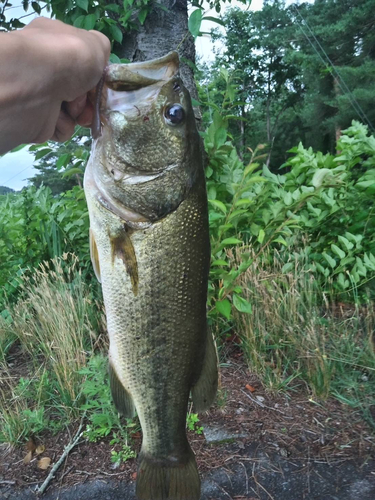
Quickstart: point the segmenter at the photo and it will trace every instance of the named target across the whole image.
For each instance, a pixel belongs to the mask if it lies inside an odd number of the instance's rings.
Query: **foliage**
[[[210,218],[212,261],[210,291],[211,315],[220,314],[230,320],[232,307],[242,312],[251,314],[251,305],[243,298],[238,279],[252,263],[252,258],[244,259],[238,267],[227,260],[228,248],[239,245],[256,252],[253,258],[262,258],[265,250],[270,247],[279,250],[281,257],[285,259],[285,272],[292,268],[294,259],[302,262],[314,273],[321,286],[330,288],[337,294],[351,293],[353,287],[364,293],[364,285],[373,283],[375,275],[375,243],[373,230],[375,222],[372,199],[375,182],[373,165],[375,160],[375,138],[368,135],[367,128],[356,121],[344,132],[338,144],[340,151],[337,155],[314,153],[310,147],[307,151],[301,144],[291,151],[295,155],[283,166],[291,169],[284,175],[275,175],[264,165],[260,173],[261,147],[252,152],[249,165],[243,165],[232,143],[227,140],[228,117],[222,117],[216,110],[213,115],[213,121],[204,135],[205,145],[211,161],[206,172],[209,203],[211,207]],[[292,253],[292,261],[289,257],[290,251],[301,238],[301,234],[306,235],[306,241],[302,248]]]
[[[271,261],[257,259],[240,278],[240,284],[245,291],[245,296],[253,305],[253,315],[234,313],[235,321],[242,343],[242,347],[252,370],[259,374],[264,384],[269,390],[276,391],[289,389],[293,390],[303,380],[307,385],[312,396],[321,398],[332,395],[356,409],[360,409],[374,426],[375,422],[371,417],[371,407],[374,403],[375,387],[375,352],[373,344],[373,332],[375,317],[373,304],[361,307],[340,303],[329,303],[327,295],[321,288],[313,273],[307,270],[300,261],[294,261],[288,272],[283,271],[283,260],[275,250]],[[242,250],[232,255],[232,259],[242,262]]]
[[[198,425],[199,419],[198,414],[194,413],[189,413],[187,416],[187,420],[186,425],[188,430],[192,431],[199,435],[203,433],[203,427]]]
[[[89,257],[88,228],[89,222],[87,208],[83,190],[77,186],[71,190],[57,197],[53,197],[49,188],[42,186],[37,189],[30,187],[17,194],[10,194],[0,200],[0,260],[1,264],[0,283],[0,311],[5,308],[3,304],[6,296],[10,301],[17,296],[24,275],[43,261],[47,261],[66,252],[75,252],[79,259],[80,264],[87,272]]]
[[[6,195],[6,194],[14,192],[14,190],[8,187],[4,186],[0,186],[0,195]]]
[[[42,185],[50,188],[53,195],[60,194],[73,188],[77,185],[82,188],[84,171],[88,161],[91,142],[91,138],[88,138],[89,130],[78,126],[75,135],[63,144],[57,144],[50,141],[45,143],[32,146],[28,149],[35,154],[34,168],[39,172],[28,180],[38,189]]]
[[[93,345],[98,343],[98,336],[102,328],[102,315],[101,306],[96,303],[88,286],[84,281],[75,257],[65,255],[60,259],[42,265],[23,281],[22,288],[22,296],[15,304],[7,306],[7,318],[0,317],[0,346],[8,346],[0,351],[0,369],[10,376],[5,378],[5,383],[0,392],[1,425],[2,433],[0,438],[8,442],[16,442],[47,428],[53,431],[58,430],[72,419],[78,416],[80,405],[84,402],[82,390],[82,376],[79,372],[86,364],[87,356],[93,349]],[[28,364],[32,375],[27,378],[20,378],[16,386],[9,372],[8,362],[9,348],[13,343],[18,357],[22,356]]]
[[[126,419],[121,419],[113,404],[107,374],[107,367],[108,363],[107,358],[100,355],[96,355],[89,360],[86,366],[80,370],[80,375],[85,376],[82,393],[85,398],[85,402],[80,409],[84,411],[88,422],[84,435],[91,442],[95,442],[108,436],[112,437],[110,444],[114,446],[120,446],[120,450],[112,450],[111,455],[111,461],[118,464],[134,457],[137,456],[129,444],[132,434],[139,431],[140,427],[136,420]]]
[[[129,429],[134,428],[138,429],[135,423],[128,419],[125,427],[121,423],[119,415],[112,403],[112,399],[107,374],[108,358],[98,355],[91,358],[85,367],[80,370],[80,374],[86,377],[82,392],[85,397],[85,404],[81,406],[81,410],[85,411],[89,423],[86,428],[85,435],[89,440],[94,442],[113,434],[113,439],[112,444],[118,443],[121,437],[127,441]]]
[[[22,4],[26,13],[29,9],[37,14],[44,14],[44,11],[52,17],[79,28],[90,30],[95,29],[102,32],[110,39],[112,43],[121,43],[123,38],[123,30],[135,29],[140,25],[144,24],[146,18],[152,7],[153,2],[149,0],[124,0],[121,5],[115,2],[109,3],[102,0],[79,0],[63,2],[59,0],[36,0],[31,2],[24,0]],[[8,31],[23,27],[24,23],[20,19],[14,18],[7,19],[7,1],[0,13],[0,29]]]
[[[210,100],[216,103],[222,89],[222,69],[226,70],[237,82],[236,89],[237,99],[232,101],[231,112],[238,119],[229,123],[229,130],[233,137],[240,156],[246,155],[246,144],[268,143],[270,164],[272,171],[286,160],[285,151],[300,141],[321,151],[333,153],[340,130],[349,127],[352,120],[359,119],[374,132],[375,115],[372,104],[374,93],[372,82],[375,69],[375,54],[373,48],[373,36],[375,21],[372,0],[351,1],[317,0],[313,3],[292,4],[286,7],[283,0],[271,1],[264,0],[262,9],[258,11],[235,9],[228,10],[223,18],[226,29],[215,34],[214,38],[219,41],[215,62],[211,68],[200,76],[204,90],[209,94]]]

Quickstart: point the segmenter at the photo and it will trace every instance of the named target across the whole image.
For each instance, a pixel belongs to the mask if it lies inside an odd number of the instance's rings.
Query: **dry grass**
[[[368,406],[375,403],[375,353],[372,339],[375,322],[375,314],[374,303],[360,308],[338,303],[331,304],[326,295],[318,286],[312,273],[305,271],[297,263],[291,272],[283,273],[281,261],[276,254],[271,264],[265,264],[259,259],[241,276],[240,283],[248,300],[253,304],[253,315],[236,313],[235,322],[251,369],[260,375],[266,386],[271,390],[278,391],[302,381],[306,383],[314,396],[325,397],[333,393],[349,404],[361,404],[366,400]],[[236,260],[241,263],[241,255],[237,254]]]
[[[93,351],[93,347],[103,326],[103,316],[100,308],[93,299],[89,288],[82,278],[77,257],[66,254],[61,258],[41,264],[23,285],[22,298],[14,305],[8,306],[9,318],[0,322],[0,345],[7,346],[12,342],[18,345],[17,362],[26,357],[32,374],[31,380],[12,376],[13,368],[7,365],[4,347],[0,368],[3,374],[0,395],[1,422],[7,431],[9,441],[14,442],[24,433],[26,417],[34,419],[35,426],[43,428],[42,421],[45,407],[56,405],[55,415],[62,414],[74,416],[77,412],[82,389],[82,375],[78,372],[86,365],[88,354]],[[32,416],[28,415],[28,411],[33,411]]]

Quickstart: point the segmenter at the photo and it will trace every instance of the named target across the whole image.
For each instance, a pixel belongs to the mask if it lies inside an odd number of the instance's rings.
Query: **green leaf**
[[[228,218],[229,221],[231,221],[237,217],[242,216],[244,214],[248,214],[248,211],[244,209],[237,209],[232,212]]]
[[[311,181],[312,185],[316,188],[320,187],[322,184],[324,179],[331,171],[330,169],[324,168],[322,169],[318,169],[315,173]]]
[[[78,167],[74,167],[74,168],[69,169],[64,172],[62,176],[63,178],[70,177],[76,174],[83,174],[83,171],[79,168]]]
[[[358,274],[364,277],[366,277],[367,273],[367,269],[364,265],[360,257],[356,257],[356,265]]]
[[[259,163],[252,163],[248,165],[247,165],[244,171],[244,176],[246,176],[256,170],[260,165]]]
[[[87,12],[88,10],[88,0],[76,0],[77,6],[79,7]]]
[[[290,205],[294,202],[293,201],[292,194],[289,192],[287,192],[284,196],[284,201],[285,205],[289,206]]]
[[[250,314],[252,313],[252,307],[250,303],[245,299],[239,295],[235,294],[233,294],[233,304],[236,309],[240,312]]]
[[[40,15],[41,11],[41,9],[40,5],[36,2],[32,2],[32,7],[36,13]]]
[[[264,240],[265,236],[265,232],[262,228],[261,230],[260,228],[257,240],[260,244],[262,244]]]
[[[280,236],[274,240],[273,239],[273,243],[279,243],[285,246],[286,247],[288,247],[288,244],[285,239]]]
[[[221,127],[215,131],[214,140],[214,144],[216,148],[218,148],[224,144],[226,140],[227,136],[227,131],[225,128]]]
[[[193,11],[189,18],[188,23],[188,28],[193,37],[196,38],[199,34],[200,29],[203,17],[203,13],[202,9],[195,9],[197,10]]]
[[[228,299],[225,299],[221,301],[216,301],[215,305],[215,309],[229,320],[231,317],[231,304]]]
[[[218,24],[222,26],[226,26],[225,25],[224,21],[218,18],[217,18],[210,16],[205,16],[201,19],[204,20],[205,20],[213,22]]]
[[[220,210],[225,214],[227,213],[227,209],[223,202],[216,200],[210,199],[208,200],[211,205],[219,209]]]
[[[237,200],[234,205],[236,206],[234,207],[239,207],[251,204],[253,203],[253,200],[252,200],[248,198],[244,198]]]
[[[220,260],[216,260],[212,262],[211,266],[229,266],[229,263],[223,260],[219,259]]]
[[[83,27],[86,16],[84,15],[80,15],[82,16],[77,17],[74,22],[73,25],[74,27],[81,28]]]
[[[35,155],[35,160],[38,160],[48,154],[52,151],[54,151],[50,148],[44,148],[44,149],[37,151],[37,153]]]
[[[123,39],[123,34],[119,27],[115,24],[111,24],[110,27],[110,31],[113,38],[115,42],[121,43]]]
[[[106,11],[112,11],[110,12],[120,13],[120,6],[116,4],[108,4],[110,5],[106,5],[105,8]]]
[[[56,164],[57,169],[60,169],[61,167],[65,167],[69,162],[71,158],[71,154],[67,153],[60,156],[57,161]]]
[[[295,267],[295,263],[293,262],[287,262],[282,268],[282,272],[285,273],[289,272],[290,271]]]
[[[215,200],[216,198],[217,193],[216,188],[215,186],[210,186],[207,193],[208,197],[208,200]]]
[[[143,25],[146,19],[149,12],[148,8],[147,7],[143,7],[138,14],[138,18],[141,24],[142,25]]]
[[[115,54],[113,53],[111,53],[109,59],[111,63],[120,64],[121,62],[120,58]]]
[[[13,153],[21,150],[27,146],[27,144],[22,144],[14,148],[10,151],[9,152],[9,153]]]
[[[330,255],[325,252],[323,252],[322,255],[326,260],[331,267],[332,269],[336,267],[336,263],[335,259],[333,259]]]
[[[337,281],[340,286],[341,289],[344,290],[349,287],[349,281],[344,279],[346,278],[345,277],[343,273],[339,273],[338,279]]]
[[[221,247],[232,245],[241,244],[244,242],[236,238],[232,237],[231,237],[223,240],[220,244]]]
[[[363,181],[357,182],[355,186],[358,187],[366,189],[367,188],[371,186],[375,185],[375,184],[374,180],[366,180],[368,181]]]
[[[346,255],[344,251],[340,249],[337,245],[333,244],[331,244],[331,248],[334,253],[341,259],[343,259]]]
[[[87,17],[86,15],[84,21],[83,25],[84,29],[89,30],[90,30],[94,29],[96,22],[96,18],[95,14],[89,14]]]

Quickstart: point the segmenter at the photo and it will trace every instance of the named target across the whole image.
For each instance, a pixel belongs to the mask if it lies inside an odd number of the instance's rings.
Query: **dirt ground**
[[[202,478],[202,500],[230,499],[235,500],[300,500],[304,499],[335,500],[375,500],[375,437],[371,428],[362,420],[361,416],[334,399],[322,402],[309,398],[304,387],[284,395],[272,395],[266,392],[255,375],[248,370],[239,351],[234,351],[221,369],[221,388],[216,406],[200,417],[199,426],[203,426],[203,433],[189,432],[189,440],[195,453]],[[112,448],[108,439],[95,443],[80,442],[70,453],[57,472],[44,494],[45,500],[134,500],[134,485],[136,477],[136,460],[132,459],[116,468],[110,459]],[[6,500],[35,500],[35,487],[41,485],[77,430],[77,426],[55,436],[44,436],[34,445],[44,445],[44,452],[36,456],[35,451],[29,463],[23,463],[28,450],[3,446],[0,452],[0,498]],[[38,468],[38,461],[43,457],[51,459],[51,464],[45,471]],[[134,435],[134,447],[139,451],[141,440],[140,432]]]

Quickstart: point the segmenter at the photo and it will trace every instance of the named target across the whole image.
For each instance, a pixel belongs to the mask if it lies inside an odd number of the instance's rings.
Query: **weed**
[[[84,411],[89,422],[84,435],[90,442],[95,442],[107,436],[112,436],[111,444],[122,444],[122,450],[118,452],[112,451],[112,461],[117,462],[126,460],[134,456],[128,443],[132,433],[136,432],[140,427],[136,419],[121,419],[113,404],[108,381],[107,372],[108,363],[107,358],[101,355],[98,355],[91,358],[86,367],[80,370],[80,374],[86,377],[83,383],[82,393],[85,398],[85,402],[80,409]]]
[[[293,269],[287,273],[283,272],[283,262],[275,252],[271,265],[265,260],[257,259],[242,276],[240,284],[245,292],[246,299],[253,304],[253,314],[235,313],[235,322],[242,341],[242,346],[252,370],[259,374],[267,389],[277,392],[281,390],[292,389],[302,380],[306,382],[314,396],[324,398],[331,394],[369,415],[368,409],[375,401],[375,354],[372,342],[372,335],[375,313],[373,307],[368,306],[360,308],[353,306],[347,307],[339,314],[335,304],[330,305],[327,299],[327,294],[319,286],[312,273],[307,271],[295,261]],[[241,263],[241,254],[238,252],[236,259]]]
[[[120,451],[111,450],[111,461],[117,465],[128,460],[136,457],[136,453],[131,448],[131,447],[126,444],[121,446],[122,447]]]
[[[187,427],[190,431],[194,431],[195,433],[199,435],[203,433],[203,427],[202,427],[198,425],[199,419],[198,414],[194,413],[190,413],[187,415],[187,419],[186,423]]]
[[[76,257],[66,254],[61,258],[42,265],[28,278],[24,279],[21,298],[14,304],[8,304],[6,319],[3,314],[0,320],[0,367],[6,376],[0,395],[0,406],[1,440],[13,443],[23,440],[46,429],[55,432],[80,415],[79,405],[84,404],[82,390],[82,375],[78,372],[86,365],[88,354],[92,351],[101,323],[101,309],[93,302],[89,286],[83,282]],[[21,355],[27,354],[31,376],[19,378],[12,376],[7,365],[7,347],[16,338]]]

